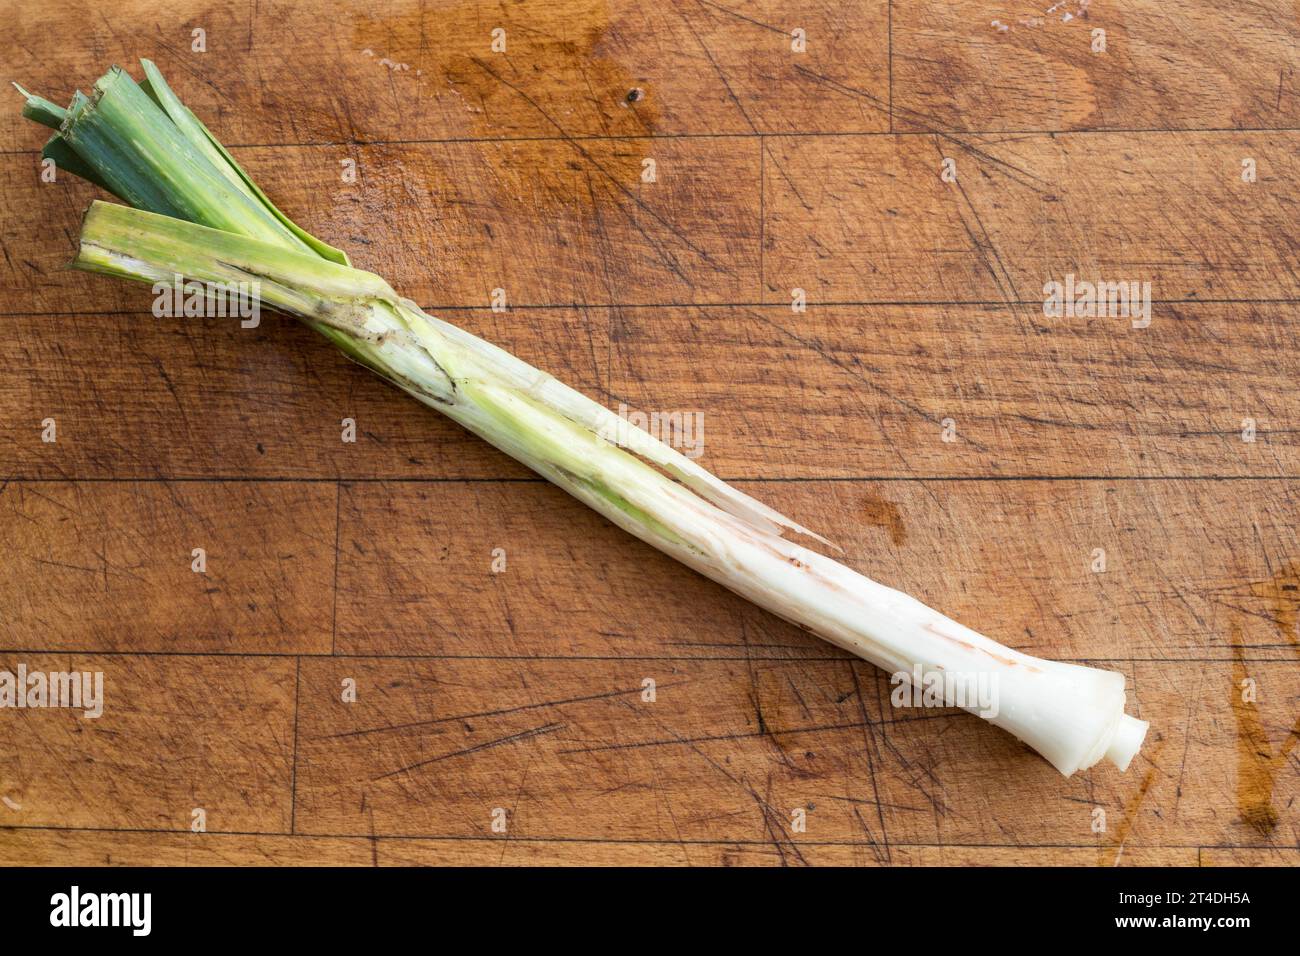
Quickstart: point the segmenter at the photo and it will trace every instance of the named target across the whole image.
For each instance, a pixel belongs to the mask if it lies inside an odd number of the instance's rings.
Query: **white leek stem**
[[[477,376],[460,381],[461,399],[451,406],[428,402],[483,438],[535,470],[630,533],[771,612],[888,671],[914,681],[916,672],[941,679],[950,674],[972,686],[981,682],[995,689],[997,714],[989,720],[1031,746],[1066,776],[1108,758],[1123,772],[1141,745],[1148,724],[1125,715],[1125,679],[1121,673],[1032,657],[1006,647],[962,625],[901,592],[879,584],[831,558],[780,537],[768,527],[723,510],[534,397],[495,383],[490,369],[479,369]],[[442,343],[425,333],[420,343],[438,355]]]

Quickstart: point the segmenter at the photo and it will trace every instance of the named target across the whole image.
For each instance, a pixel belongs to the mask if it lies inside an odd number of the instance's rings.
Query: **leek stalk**
[[[1023,740],[1066,776],[1106,759],[1124,771],[1140,747],[1148,724],[1125,714],[1125,678],[1117,672],[1039,659],[1005,647],[901,593],[869,579],[829,557],[781,536],[788,531],[826,541],[718,479],[689,459],[571,388],[472,334],[426,313],[376,275],[353,268],[344,253],[303,231],[274,206],[200,121],[175,96],[152,63],[145,61],[146,82],[138,84],[116,67],[97,82],[90,97],[77,94],[67,110],[27,93],[26,115],[58,131],[44,149],[58,164],[103,186],[130,206],[94,201],[85,218],[74,267],[134,280],[170,283],[175,275],[206,283],[257,282],[262,303],[308,323],[346,353],[419,401],[447,415],[637,537],[758,605],[911,682],[943,687],[943,701],[975,712]],[[994,708],[976,686],[996,689]]]

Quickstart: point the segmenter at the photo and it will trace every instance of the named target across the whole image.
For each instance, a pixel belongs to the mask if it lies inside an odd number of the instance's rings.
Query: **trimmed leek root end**
[[[1140,749],[1150,724],[1126,714],[1121,714],[1118,725],[1104,756],[1122,772],[1126,771],[1134,757]]]

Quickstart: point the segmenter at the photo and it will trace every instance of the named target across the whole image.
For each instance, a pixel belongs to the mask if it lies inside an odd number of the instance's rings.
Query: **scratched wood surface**
[[[1300,497],[1300,91],[1295,4],[760,0],[297,3],[277,0],[30,4],[1,0],[0,76],[62,100],[113,63],[149,56],[287,212],[419,301],[615,407],[703,414],[703,464],[840,542],[849,564],[1029,653],[1119,669],[1151,736],[1127,775],[1100,768],[1067,780],[1009,737],[960,712],[895,709],[887,676],[736,598],[628,537],[455,426],[409,402],[289,321],[155,320],[148,290],[64,271],[91,186],[39,178],[40,134],[11,107],[0,116],[0,370],[0,669],[102,671],[104,714],[0,709],[0,864],[1299,865]],[[1069,275],[1152,284],[1151,322],[1044,315],[1043,284]],[[357,442],[340,441],[341,419],[357,420]]]

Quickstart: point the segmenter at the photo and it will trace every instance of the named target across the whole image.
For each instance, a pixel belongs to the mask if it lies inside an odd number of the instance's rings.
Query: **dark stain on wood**
[[[1114,843],[1115,855],[1107,860],[1104,849],[1099,855],[1099,865],[1115,866],[1119,864],[1137,815],[1151,788],[1159,768],[1158,759],[1165,745],[1163,738],[1157,738],[1153,744],[1148,744],[1149,750],[1146,757],[1150,764],[1135,795],[1123,808],[1121,821],[1115,832]]]
[[[505,204],[525,200],[532,209],[579,211],[587,217],[641,189],[644,160],[651,157],[648,144],[629,140],[603,149],[578,138],[597,128],[604,137],[652,137],[659,126],[658,109],[643,82],[603,49],[611,13],[605,0],[582,0],[567,3],[530,5],[526,16],[506,10],[486,16],[480,4],[462,3],[426,13],[421,7],[380,17],[358,19],[353,32],[357,55],[371,58],[375,69],[387,71],[397,96],[416,100],[431,96],[464,105],[447,113],[455,127],[412,130],[410,136],[422,138],[499,137],[503,130],[540,130],[542,137],[514,137],[499,166],[491,171]],[[568,159],[557,169],[556,139],[569,143]],[[505,51],[494,50],[493,42],[505,42]]]
[[[1233,659],[1230,701],[1237,728],[1237,802],[1241,819],[1264,838],[1270,837],[1280,821],[1273,800],[1277,772],[1282,766],[1300,738],[1300,716],[1275,755],[1272,748],[1254,697],[1247,701],[1243,685],[1250,677],[1245,660],[1243,637],[1239,627],[1234,627],[1231,642]],[[1269,601],[1273,619],[1280,636],[1297,647],[1297,621],[1300,614],[1300,568],[1293,562],[1286,565],[1269,580],[1252,586],[1253,592]]]
[[[1300,633],[1297,628],[1297,623],[1300,619],[1300,564],[1289,562],[1269,580],[1253,584],[1251,589],[1254,596],[1265,599],[1269,604],[1276,627],[1280,635],[1293,646],[1300,648]]]
[[[883,528],[888,532],[891,543],[896,546],[902,546],[906,540],[906,531],[900,510],[894,503],[869,494],[864,500],[862,514],[864,521],[871,526]]]
[[[354,35],[358,51],[369,51],[378,68],[392,71],[394,84],[408,87],[409,95],[454,95],[463,100],[470,126],[478,136],[498,136],[503,128],[537,128],[539,117],[561,137],[577,116],[582,119],[579,130],[595,125],[607,136],[649,136],[658,128],[658,115],[642,81],[606,52],[605,41],[611,18],[607,0],[579,0],[560,4],[531,4],[524,15],[504,8],[486,15],[481,3],[459,3],[426,12],[421,5],[396,14],[357,19]]]
[[[1250,826],[1264,838],[1268,838],[1277,827],[1278,817],[1272,805],[1274,782],[1274,760],[1255,701],[1246,699],[1243,684],[1249,679],[1238,629],[1234,629],[1232,644],[1233,661],[1230,703],[1237,727],[1237,805],[1241,820]]]

